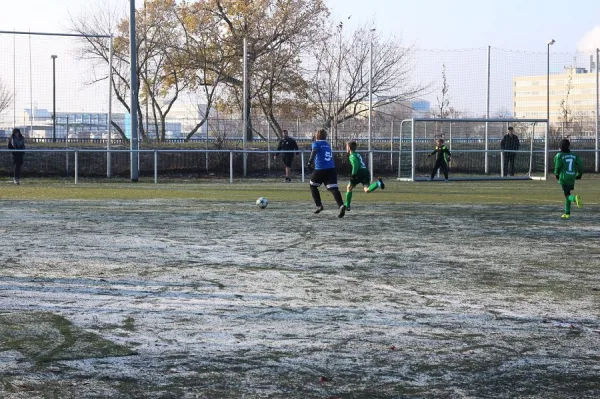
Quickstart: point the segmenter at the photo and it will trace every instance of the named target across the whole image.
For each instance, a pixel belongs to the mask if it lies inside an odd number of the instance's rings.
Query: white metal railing
[[[153,160],[154,183],[158,183],[158,153],[202,153],[207,155],[210,153],[229,153],[229,177],[230,183],[233,183],[234,171],[234,154],[238,153],[246,155],[253,154],[265,154],[300,153],[301,165],[301,180],[305,183],[305,170],[307,165],[305,163],[305,153],[311,151],[305,150],[278,151],[274,150],[217,150],[195,149],[171,149],[167,150],[151,149],[142,149],[138,150],[124,149],[25,149],[21,150],[9,149],[0,149],[0,154],[5,153],[21,152],[26,153],[57,153],[74,154],[74,183],[77,184],[79,175],[79,153],[106,153],[108,157],[112,153],[135,153],[139,154],[146,153],[150,153],[154,155]],[[345,151],[333,151],[333,153],[341,153]],[[68,170],[68,160],[67,162],[67,172]],[[376,151],[380,153],[385,151]]]
[[[158,153],[195,153],[206,154],[207,158],[210,153],[229,153],[229,182],[233,184],[234,176],[234,154],[269,154],[269,159],[272,154],[289,153],[299,153],[301,165],[301,181],[305,183],[306,158],[305,154],[310,152],[309,150],[287,151],[265,150],[218,150],[196,149],[142,149],[138,150],[124,149],[75,149],[71,148],[59,149],[29,149],[19,150],[0,148],[0,157],[3,154],[9,155],[14,152],[33,153],[58,153],[73,154],[74,158],[74,183],[78,185],[79,173],[79,155],[82,153],[104,153],[108,155],[115,153],[130,153],[134,152],[139,153],[153,154],[153,161],[154,183],[158,183],[159,160]],[[371,158],[376,154],[388,154],[397,159],[401,160],[402,153],[408,154],[412,154],[413,158],[420,154],[426,154],[431,152],[428,150],[417,150],[413,147],[403,151],[401,146],[399,150],[392,151],[388,150],[372,150],[370,153],[366,151],[360,152],[366,157]],[[454,150],[452,154],[487,153],[500,153],[500,161],[501,175],[504,175],[503,166],[503,156],[504,152],[500,150],[485,150],[476,149],[472,150]],[[534,150],[532,145],[530,149],[511,152],[529,154],[530,158],[533,154],[543,154],[547,156],[549,152],[557,152],[557,150],[548,151],[546,150]],[[576,153],[599,153],[594,149],[577,149]],[[530,161],[527,175],[531,176],[532,170],[532,165]],[[410,174],[414,182],[414,166]],[[333,153],[345,153],[345,151],[339,150],[334,150]],[[398,175],[400,176],[401,161],[398,165]],[[403,178],[398,180],[409,180]]]

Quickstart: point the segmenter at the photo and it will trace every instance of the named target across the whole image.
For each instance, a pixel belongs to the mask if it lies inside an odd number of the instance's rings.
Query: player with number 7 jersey
[[[319,188],[323,183],[332,194],[339,208],[338,218],[344,217],[346,209],[338,186],[337,177],[333,156],[333,152],[329,144],[326,140],[327,135],[325,129],[319,129],[315,135],[315,140],[312,144],[312,151],[308,163],[312,168],[314,163],[314,170],[310,179],[310,190],[314,201],[317,208],[314,213],[318,214],[324,209],[321,199]]]
[[[580,157],[570,152],[570,141],[567,139],[563,139],[559,144],[560,151],[557,153],[554,159],[554,172],[555,176],[562,188],[565,197],[564,214],[560,217],[563,219],[570,219],[571,203],[575,202],[578,208],[582,208],[583,206],[581,199],[579,195],[572,195],[571,192],[575,187],[575,180],[581,179],[583,172],[583,163]]]

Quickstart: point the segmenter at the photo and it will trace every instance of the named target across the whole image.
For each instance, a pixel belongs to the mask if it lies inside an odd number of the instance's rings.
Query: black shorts
[[[356,174],[354,178],[351,177],[349,184],[350,186],[355,187],[359,184],[365,185],[369,185],[370,183],[370,174],[368,170],[363,168],[364,169],[359,169],[357,174]]]
[[[282,160],[285,166],[290,167],[291,167],[294,155],[295,154],[288,153],[290,154],[286,154],[282,155]]]
[[[571,191],[574,190],[574,184],[568,184],[570,185],[562,184],[562,188],[563,192],[566,196],[571,194]]]
[[[318,187],[322,184],[326,184],[325,185],[327,189],[334,188],[338,188],[337,175],[335,168],[330,169],[314,170],[311,176],[310,181],[310,185]]]

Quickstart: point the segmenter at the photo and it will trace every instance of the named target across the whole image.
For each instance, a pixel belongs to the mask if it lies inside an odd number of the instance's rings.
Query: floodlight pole
[[[134,183],[138,181],[139,173],[139,166],[138,161],[139,157],[138,146],[138,127],[137,118],[138,98],[137,75],[137,62],[136,39],[135,14],[135,0],[130,0],[130,24],[129,28],[130,40],[130,80],[131,84],[130,97],[130,131],[131,133],[130,144],[131,179]]]
[[[243,108],[242,106],[243,114],[243,176],[246,177],[247,175],[247,144],[248,136],[247,138],[248,128],[248,110],[247,106],[248,98],[248,89],[247,80],[248,76],[247,65],[247,39],[245,36],[243,39]]]
[[[490,106],[490,82],[491,72],[490,74],[491,68],[491,46],[488,46],[487,53],[487,75],[486,98],[486,119],[489,119],[490,115],[489,116]],[[485,143],[484,166],[484,173],[487,175],[489,172],[488,156],[489,144],[488,121],[485,124]]]
[[[550,122],[550,98],[549,100],[550,92],[550,46],[554,44],[555,40],[553,39],[547,42],[547,115],[548,125]]]
[[[53,125],[52,132],[53,142],[56,142],[56,87],[55,66],[55,61],[57,57],[57,55],[51,55],[53,68],[53,108],[52,121]]]
[[[600,60],[600,49],[597,48],[596,51],[596,140],[593,141],[597,144],[595,145],[596,155],[596,166],[594,170],[598,173],[598,121],[600,110],[600,102],[598,96],[598,92],[600,89],[600,82],[598,81],[599,77],[598,72],[598,63]]]
[[[547,177],[548,169],[548,149],[548,139],[550,131],[550,78],[550,46],[554,44],[556,40],[552,39],[547,42],[547,118],[545,136],[544,166],[544,179],[548,178]]]
[[[368,84],[369,92],[369,104],[368,127],[368,142],[369,162],[370,178],[372,182],[374,174],[373,167],[372,140],[372,80],[373,58],[373,32],[375,31],[375,27],[370,30],[369,56],[369,86]]]
[[[109,70],[108,79],[109,83],[108,90],[108,104],[107,127],[107,177],[110,178],[111,176],[111,139],[112,141],[111,132],[112,108],[112,92],[113,88],[112,83],[112,73],[113,51],[113,36],[111,33],[109,41]]]

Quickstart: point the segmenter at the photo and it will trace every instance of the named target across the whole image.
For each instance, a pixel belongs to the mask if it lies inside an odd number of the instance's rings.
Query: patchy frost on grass
[[[313,215],[308,203],[272,204],[263,212],[251,204],[183,200],[126,202],[75,201],[3,203],[0,218],[7,240],[0,256],[0,307],[9,312],[45,311],[62,315],[78,326],[138,352],[135,356],[58,362],[59,373],[18,365],[13,351],[3,351],[0,337],[1,370],[11,380],[22,379],[39,394],[46,383],[82,398],[100,392],[148,396],[255,397],[273,395],[277,397],[357,397],[428,396],[515,397],[524,389],[532,399],[578,392],[578,397],[600,396],[599,335],[598,304],[600,218],[592,212],[579,213],[568,224],[556,219],[554,209],[542,207],[397,205],[393,204],[358,205],[340,221],[331,203],[321,215]],[[93,378],[94,388],[81,384],[67,391],[62,382]]]

